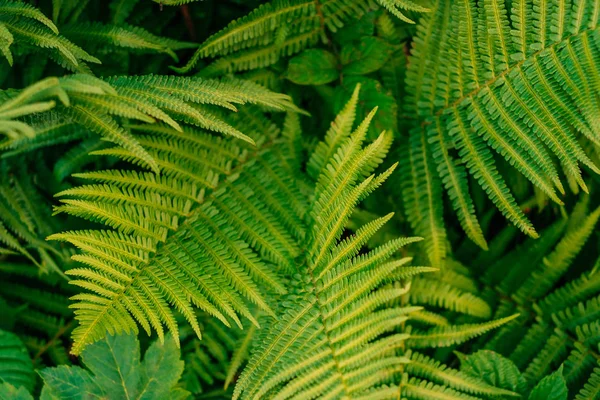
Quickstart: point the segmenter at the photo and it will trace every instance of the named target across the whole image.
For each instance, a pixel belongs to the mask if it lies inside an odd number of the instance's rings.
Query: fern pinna
[[[411,132],[405,154],[410,161],[403,170],[404,196],[408,217],[416,231],[426,238],[428,252],[433,265],[442,265],[447,252],[441,197],[443,186],[448,193],[452,206],[465,233],[483,248],[487,247],[469,190],[467,171],[485,191],[490,199],[506,217],[528,235],[538,237],[536,230],[518,206],[505,181],[498,171],[492,150],[514,167],[550,199],[559,204],[565,191],[557,166],[561,166],[571,191],[588,190],[579,165],[597,173],[599,169],[584,150],[598,144],[598,112],[596,94],[599,84],[598,75],[598,3],[594,1],[512,1],[509,9],[501,0],[477,2],[467,0],[455,2],[436,1],[435,10],[421,19],[407,75],[408,95],[406,102],[406,113],[419,116]]]
[[[115,143],[128,150],[136,161],[158,173],[159,169],[157,162],[119,121],[124,118],[149,123],[162,122],[181,132],[181,122],[240,138],[252,143],[252,139],[237,129],[226,123],[213,108],[222,107],[237,111],[236,105],[251,103],[275,110],[297,110],[287,96],[271,92],[258,85],[246,81],[230,80],[215,81],[178,77],[156,76],[114,77],[102,80],[86,75],[71,75],[63,78],[48,78],[23,90],[5,94],[5,102],[0,108],[0,131],[7,136],[7,140],[0,143],[4,148],[14,148],[35,142],[46,141],[48,146],[54,144],[68,134],[84,129],[101,135],[103,140]],[[16,119],[51,110],[43,119],[32,117],[32,123]],[[55,99],[61,100],[58,105]]]

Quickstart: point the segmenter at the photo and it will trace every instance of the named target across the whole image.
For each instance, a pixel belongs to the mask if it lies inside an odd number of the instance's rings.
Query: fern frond
[[[442,195],[440,182],[436,179],[432,156],[426,145],[426,137],[411,133],[408,144],[404,148],[404,158],[408,160],[401,169],[402,185],[402,192],[406,215],[414,230],[424,237],[424,247],[431,263],[434,267],[441,268],[447,255],[446,240],[446,233],[442,218],[443,214]]]
[[[393,398],[405,390],[404,380],[398,381],[398,373],[407,369],[411,362],[410,353],[404,353],[409,344],[438,345],[440,340],[426,339],[405,329],[405,324],[423,308],[407,305],[406,294],[412,291],[410,278],[419,273],[436,271],[429,267],[408,267],[409,258],[394,259],[394,254],[398,249],[420,238],[394,239],[361,254],[360,250],[392,215],[378,218],[357,229],[354,234],[342,240],[343,229],[357,203],[378,187],[389,174],[389,169],[379,176],[372,174],[387,152],[389,144],[384,133],[368,145],[363,144],[373,112],[353,130],[354,108],[357,101],[358,89],[335,121],[323,142],[319,143],[308,164],[317,183],[310,203],[305,252],[288,294],[280,301],[279,318],[263,332],[259,331],[250,359],[234,390],[234,398],[310,398],[320,396],[335,398]],[[444,345],[463,341],[508,322],[511,318],[476,325],[467,325],[447,330]],[[445,371],[439,363],[424,377],[434,379],[454,377],[454,382],[463,389],[493,390],[478,380],[460,379],[457,371]],[[446,385],[435,387],[431,393],[442,391],[469,398],[465,393],[452,390]],[[429,388],[434,387],[433,383],[424,383]]]
[[[58,35],[59,31],[55,24],[49,19],[39,10],[30,4],[9,0],[2,0],[0,3],[0,13],[4,16],[22,17],[32,19],[37,21],[44,25],[54,33]]]
[[[587,196],[584,197],[567,218],[546,228],[539,240],[534,243],[526,242],[519,248],[510,252],[487,269],[485,277],[486,284],[490,285],[488,299],[499,294],[502,298],[494,305],[496,317],[503,317],[516,312],[521,313],[521,317],[486,338],[484,347],[499,352],[509,357],[523,373],[529,387],[533,386],[549,373],[564,363],[564,374],[568,387],[575,393],[585,387],[586,381],[594,382],[593,371],[597,364],[597,357],[598,287],[600,280],[597,274],[591,273],[592,266],[573,265],[577,255],[585,254],[586,244],[598,221],[599,215],[598,209],[589,213]],[[590,263],[598,257],[594,249]]]
[[[40,269],[40,272],[54,272],[62,274],[62,269],[58,266],[63,263],[66,254],[45,242],[42,238],[51,232],[54,225],[49,216],[50,207],[34,187],[30,177],[26,175],[25,170],[11,170],[3,163],[0,167],[0,243],[26,258]]]
[[[598,116],[595,110],[597,100],[591,95],[597,88],[595,57],[598,21],[596,17],[585,17],[587,11],[594,16],[592,4],[576,2],[543,2],[533,8],[521,0],[509,11],[503,1],[492,1],[481,4],[468,0],[450,5],[446,2],[437,2],[432,13],[422,18],[408,74],[409,93],[407,110],[419,112],[420,117],[412,135],[428,136],[440,178],[443,180],[463,229],[473,241],[485,248],[485,243],[476,219],[464,174],[450,155],[456,150],[462,162],[498,208],[513,224],[532,237],[537,237],[536,231],[521,210],[495,165],[490,147],[518,170],[534,185],[556,203],[563,204],[556,191],[562,194],[564,190],[551,155],[556,157],[568,178],[587,191],[579,165],[584,165],[595,172],[599,171],[578,142],[578,136],[592,143],[598,143]],[[424,73],[425,63],[430,63],[434,69],[432,73]],[[422,226],[416,233],[425,232]]]
[[[382,288],[370,294],[400,263],[381,263],[409,240],[401,240],[390,243],[387,249],[376,250],[364,257],[351,258],[355,252],[347,252],[348,244],[343,242],[337,246],[344,220],[373,180],[373,175],[361,182],[386,152],[386,147],[378,147],[378,141],[362,150],[361,146],[368,119],[337,150],[337,157],[330,159],[329,166],[319,176],[312,207],[306,263],[297,279],[295,292],[303,294],[301,298],[295,293],[285,300],[286,308],[282,317],[265,335],[259,351],[253,354],[236,387],[234,397],[262,397],[276,389],[277,398],[286,398],[296,395],[308,395],[316,390],[336,396],[359,394],[379,383],[379,379],[360,382],[363,374],[384,377],[384,371],[398,361],[392,353],[385,358],[386,342],[399,344],[406,338],[402,335],[396,335],[383,339],[373,340],[379,335],[406,321],[406,311],[400,307],[375,313],[369,318],[367,314],[378,306],[405,293],[407,288],[388,289]],[[357,366],[369,359],[378,360],[362,372]]]
[[[279,143],[261,140],[259,149],[241,157],[242,150],[232,142],[193,131],[179,132],[163,128],[160,136],[148,135],[139,137],[163,172],[161,176],[118,170],[86,174],[80,176],[103,181],[104,185],[89,185],[65,191],[60,196],[69,196],[56,211],[101,221],[117,231],[80,231],[52,235],[50,239],[70,242],[85,252],[75,258],[87,267],[70,270],[69,274],[77,278],[72,282],[95,293],[76,296],[76,315],[81,324],[74,332],[76,343],[73,352],[78,353],[83,346],[103,336],[106,331],[138,331],[134,319],[147,329],[156,330],[162,338],[162,324],[167,325],[177,339],[177,330],[169,304],[181,311],[198,335],[201,331],[191,307],[198,306],[227,324],[228,318],[240,325],[238,313],[257,323],[245,303],[246,298],[271,313],[258,282],[281,292],[285,290],[276,274],[265,262],[275,262],[288,271],[293,270],[293,259],[299,250],[284,220],[295,226],[301,225],[299,218],[290,214],[287,204],[291,198],[302,198],[293,187],[293,171],[279,170],[274,165],[286,155],[269,149]],[[120,150],[121,157],[130,158],[135,155]]]
[[[409,298],[413,304],[425,304],[430,306],[443,308],[448,310],[462,313],[486,319],[491,317],[491,310],[488,304],[482,299],[471,293],[462,291],[454,285],[442,282],[438,280],[417,278],[413,281]]]
[[[54,23],[36,8],[29,4],[11,0],[3,0],[0,4],[0,20],[2,27],[3,37],[7,40],[8,44],[2,46],[3,53],[12,65],[12,57],[9,47],[13,40],[19,45],[29,46],[48,50],[49,57],[54,59],[59,64],[73,71],[82,71],[86,70],[85,62],[97,63],[100,61],[59,34],[58,30]]]
[[[237,106],[252,104],[268,110],[303,112],[294,105],[289,96],[272,92],[254,83],[232,79],[219,81],[194,78],[159,76],[155,75],[114,77],[103,80],[85,75],[72,75],[62,78],[47,78],[21,91],[7,92],[6,99],[0,107],[0,133],[4,133],[9,139],[0,144],[1,148],[14,148],[12,154],[27,151],[26,147],[52,145],[70,140],[74,133],[82,134],[81,129],[89,130],[101,136],[105,140],[119,145],[132,156],[132,161],[158,172],[157,162],[121,122],[120,118],[136,119],[143,122],[152,123],[161,121],[181,131],[180,123],[187,123],[240,138],[251,143],[253,139],[224,121],[224,116],[209,106],[217,106],[238,112]],[[48,115],[44,123],[35,122],[38,115]],[[55,97],[62,103],[57,107]],[[44,113],[50,109],[54,109],[52,114]]]
[[[517,393],[484,384],[468,375],[452,369],[422,354],[415,352],[410,356],[411,360],[406,369],[410,375],[417,376],[460,390],[476,395],[495,396],[518,396]]]
[[[520,314],[516,314],[508,317],[477,324],[469,324],[450,326],[434,327],[427,331],[422,332],[418,331],[411,333],[408,345],[416,348],[433,347],[443,347],[461,343],[484,334],[505,324],[517,318]]]

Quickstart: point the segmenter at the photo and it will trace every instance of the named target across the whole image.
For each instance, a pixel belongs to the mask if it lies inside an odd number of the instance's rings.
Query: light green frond
[[[379,3],[386,9],[395,16],[404,21],[409,23],[413,23],[415,22],[408,18],[400,11],[402,10],[406,10],[418,12],[429,12],[429,9],[409,0],[378,0]]]
[[[584,386],[579,392],[575,398],[575,400],[581,400],[593,398],[597,397],[600,393],[600,368],[595,368],[592,375],[588,381]]]
[[[425,400],[435,400],[439,399],[450,400],[475,400],[476,398],[447,387],[423,380],[415,378],[407,378],[406,373],[403,377],[403,381],[399,387],[399,395],[406,396],[409,398],[413,398]]]
[[[0,2],[0,14],[7,16],[15,16],[33,19],[41,23],[50,29],[53,33],[58,34],[58,30],[54,23],[50,20],[39,10],[30,4],[8,0],[4,0]]]
[[[62,66],[73,71],[82,71],[86,70],[85,62],[89,62],[96,63],[100,61],[91,56],[86,52],[56,32],[46,26],[39,24],[33,24],[26,20],[21,18],[11,18],[4,21],[3,25],[11,34],[15,42],[42,49],[48,52],[48,56],[53,59]],[[12,9],[15,4],[18,7],[25,6],[29,7],[38,12],[35,8],[24,3],[12,1],[4,1],[4,6]],[[56,29],[50,20],[47,21]]]
[[[285,293],[285,288],[269,262],[277,262],[281,269],[295,269],[293,260],[299,250],[293,235],[281,220],[299,227],[300,216],[290,215],[286,193],[295,193],[291,171],[281,171],[274,165],[287,155],[270,149],[278,146],[280,139],[261,140],[262,146],[241,158],[242,150],[234,142],[198,132],[179,132],[163,129],[159,137],[151,132],[138,136],[162,171],[161,175],[118,170],[85,174],[80,176],[101,181],[103,185],[89,185],[68,190],[60,194],[63,204],[55,210],[104,223],[116,231],[80,231],[52,235],[50,239],[72,242],[84,254],[75,258],[87,267],[68,271],[77,278],[72,283],[96,294],[93,298],[80,297],[73,306],[81,325],[73,332],[76,343],[73,352],[78,353],[85,345],[102,337],[107,329],[116,332],[138,330],[133,318],[146,329],[158,330],[163,323],[171,330],[176,329],[169,304],[182,313],[199,334],[200,329],[191,306],[199,307],[227,324],[230,319],[240,326],[240,314],[257,323],[245,302],[252,302],[272,315],[262,287],[267,287]]]
[[[278,319],[264,330],[260,330],[247,365],[235,386],[234,398],[311,398],[322,396],[334,399],[346,397],[357,398],[391,398],[404,388],[405,381],[398,381],[398,373],[410,368],[411,360],[403,353],[413,344],[428,347],[462,342],[503,324],[514,317],[482,324],[434,328],[420,339],[417,334],[402,333],[414,315],[423,314],[422,320],[433,320],[410,296],[412,292],[411,277],[426,272],[435,272],[436,268],[407,266],[411,258],[393,258],[400,248],[421,238],[395,239],[367,251],[360,252],[370,238],[392,215],[375,219],[359,228],[353,234],[340,241],[345,223],[356,204],[379,185],[371,187],[377,178],[372,173],[385,155],[389,145],[382,134],[371,144],[365,144],[365,134],[373,112],[352,132],[352,124],[356,91],[351,101],[341,113],[324,141],[318,144],[312,157],[317,183],[309,208],[308,225],[305,236],[306,246],[292,283],[292,289],[280,301]],[[470,398],[464,391],[495,391],[492,387],[454,372],[446,372],[444,367],[435,363],[426,377],[435,380],[443,376],[441,387],[430,383],[416,384],[414,388],[432,394],[443,392],[455,394],[459,398]],[[455,391],[446,386],[452,380],[463,392]],[[439,329],[440,338],[433,338],[435,329]],[[388,175],[384,171],[381,181]]]
[[[544,258],[539,268],[533,271],[529,279],[523,283],[519,290],[514,295],[522,301],[528,298],[538,298],[547,293],[562,276],[569,267],[574,258],[579,252],[593,231],[600,216],[600,208],[594,211],[579,224],[571,230],[566,232],[566,234],[557,245],[554,251]]]
[[[307,169],[310,176],[314,179],[318,178],[326,164],[342,144],[351,134],[355,119],[357,102],[359,97],[360,87],[358,84],[349,101],[331,124],[331,126],[327,132],[323,141],[319,142],[307,164]]]
[[[491,317],[491,310],[488,304],[482,299],[471,293],[463,291],[459,288],[450,284],[436,280],[434,274],[430,280],[425,277],[414,279],[409,296],[412,304],[426,304],[430,306],[442,308],[451,311],[459,312],[475,316],[481,318],[487,318]]]
[[[137,141],[133,136],[118,125],[118,123],[107,114],[103,114],[99,112],[94,112],[82,106],[75,106],[68,109],[72,118],[79,124],[93,131],[103,137],[104,139],[121,146],[132,154],[138,159],[142,161],[155,172],[159,173],[159,167],[157,163]]]
[[[106,50],[116,47],[130,49],[140,52],[154,52],[168,54],[175,62],[179,61],[175,51],[195,47],[193,43],[178,42],[173,40],[158,37],[139,27],[130,26],[123,24],[119,26],[113,25],[106,25],[98,23],[84,23],[67,26],[61,30],[62,34],[77,43],[83,44],[87,47],[91,46]]]
[[[442,268],[447,255],[446,240],[446,233],[442,218],[443,212],[441,185],[437,177],[431,154],[426,145],[426,137],[416,130],[412,130],[405,148],[404,157],[407,161],[402,164],[401,175],[402,192],[406,215],[414,230],[424,238],[424,248],[433,267]]]
[[[21,91],[9,92],[6,100],[0,106],[0,130],[8,139],[0,144],[4,148],[14,148],[13,154],[28,151],[31,147],[38,148],[72,140],[74,133],[88,130],[101,136],[103,140],[117,144],[129,153],[130,161],[159,172],[159,166],[144,147],[123,123],[122,119],[135,119],[146,123],[164,122],[180,132],[182,124],[187,123],[240,138],[251,143],[253,139],[225,121],[226,116],[210,106],[219,106],[238,112],[237,106],[253,104],[274,111],[303,112],[294,105],[289,96],[272,92],[252,82],[231,79],[223,80],[204,80],[197,78],[171,77],[158,75],[113,77],[105,80],[82,74],[76,74],[60,78],[47,78]],[[37,117],[44,114],[48,116],[42,124]],[[249,125],[240,125],[244,130]],[[47,113],[52,108],[53,114]]]
[[[11,44],[15,41],[13,36],[4,24],[0,23],[0,50],[8,62],[11,67],[13,64],[13,57],[10,48]]]

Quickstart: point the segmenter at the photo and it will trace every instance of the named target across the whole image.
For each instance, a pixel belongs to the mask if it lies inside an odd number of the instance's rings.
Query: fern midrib
[[[443,114],[448,110],[456,107],[466,99],[474,97],[484,89],[488,88],[493,91],[493,86],[497,81],[510,73],[514,70],[521,67],[524,63],[532,60],[538,57],[543,52],[549,49],[554,49],[554,47],[570,40],[571,38],[586,34],[599,29],[595,25],[594,27],[579,31],[578,33],[567,36],[561,40],[539,50],[534,52],[529,56],[511,66],[504,71],[498,74],[484,83],[483,85],[479,85],[474,89],[461,97],[453,101],[444,107],[435,112],[433,116],[439,116]],[[422,125],[427,125],[432,122],[427,121],[423,121]]]
[[[318,316],[323,328],[323,332],[326,338],[326,344],[331,352],[330,355],[335,365],[338,375],[339,381],[342,383],[344,394],[351,397],[351,393],[345,379],[345,374],[336,355],[336,348],[330,334],[330,332],[327,328],[327,320],[326,313],[322,305],[328,303],[321,300],[321,291],[318,290],[317,282],[313,273],[314,272],[309,265],[304,265],[310,278],[313,291],[315,295],[316,299],[315,305],[317,305]]]
[[[438,266],[442,265],[445,254],[445,246],[442,239],[438,233],[438,227],[436,224],[436,206],[433,201],[434,195],[434,190],[433,188],[434,182],[429,165],[431,161],[424,135],[421,135],[421,144],[424,151],[423,160],[425,166],[423,170],[425,177],[427,192],[427,201],[428,205],[426,209],[428,215],[426,219],[428,220],[429,230],[431,234],[431,238],[433,253],[432,255],[434,263],[438,264],[433,266]]]
[[[322,5],[320,1],[321,0],[314,0],[315,7],[317,16],[318,16],[320,25],[321,27],[321,31],[325,32],[325,18],[322,9]]]

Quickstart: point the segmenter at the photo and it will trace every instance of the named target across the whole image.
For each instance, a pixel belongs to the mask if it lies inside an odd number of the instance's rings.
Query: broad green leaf
[[[75,366],[71,367],[65,366],[61,366],[54,368],[47,368],[41,371],[40,374],[45,384],[42,390],[41,396],[41,400],[59,400],[63,399],[76,400],[96,399],[107,396],[105,392],[98,384],[94,382],[94,377],[87,371],[82,368]]]
[[[495,352],[487,350],[481,350],[467,356],[460,355],[461,365],[459,370],[469,375],[480,379],[492,386],[516,392],[520,392],[525,388],[526,382],[521,373],[514,363],[509,359]]]
[[[109,398],[135,398],[140,380],[140,352],[139,343],[134,335],[123,335],[113,336],[109,335],[93,346],[89,346],[83,351],[82,356],[83,362],[95,376],[94,382],[99,386],[105,390]]]
[[[333,81],[338,78],[339,74],[337,66],[337,61],[334,55],[325,50],[319,49],[304,50],[304,52],[290,60],[286,77],[291,81],[297,84],[304,85],[319,85],[326,84]]]
[[[364,75],[379,70],[385,63],[389,57],[391,50],[390,45],[382,39],[375,37],[363,37],[360,42],[348,44],[343,47],[341,54],[341,61],[344,66],[343,73],[349,75]]]
[[[542,379],[534,388],[530,394],[529,400],[566,400],[568,395],[568,389],[566,385],[566,382],[563,376],[563,365],[558,370]]]
[[[9,383],[5,382],[0,384],[0,400],[33,400],[33,398],[29,392],[25,388],[21,386],[22,387],[17,388]]]
[[[79,367],[61,366],[42,370],[40,374],[45,384],[42,391],[42,400],[133,399],[140,400],[185,399],[190,393],[174,388],[183,372],[184,363],[180,359],[180,352],[171,336],[167,336],[164,345],[157,341],[153,343],[145,354],[144,361],[140,363],[140,345],[135,335],[124,335],[114,336],[108,335],[104,339],[86,347],[82,354],[82,360],[89,371]]]
[[[158,400],[167,398],[172,399],[175,395],[171,388],[176,385],[180,378],[184,368],[184,362],[180,360],[179,350],[176,345],[174,340],[169,337],[163,345],[156,341],[152,344],[145,354],[144,360],[141,366],[141,383],[139,392],[137,398],[141,400]],[[180,398],[186,398],[185,396]]]

